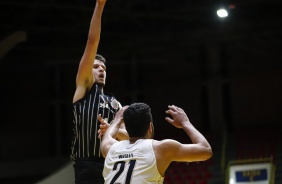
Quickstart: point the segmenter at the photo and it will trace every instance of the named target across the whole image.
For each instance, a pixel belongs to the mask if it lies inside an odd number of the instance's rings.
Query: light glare
[[[233,178],[231,178],[229,182],[229,184],[234,184],[235,183]]]
[[[217,15],[222,18],[223,18],[228,16],[228,12],[224,9],[221,9],[217,10]]]

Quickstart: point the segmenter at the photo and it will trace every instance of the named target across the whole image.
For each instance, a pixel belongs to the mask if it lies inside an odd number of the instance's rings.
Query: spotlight
[[[217,9],[217,14],[220,18],[224,18],[228,16],[228,13],[226,9],[219,9],[218,11]]]

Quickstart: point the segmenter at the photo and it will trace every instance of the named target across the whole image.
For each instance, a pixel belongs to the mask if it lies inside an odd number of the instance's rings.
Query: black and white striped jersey
[[[75,161],[78,158],[99,158],[103,159],[103,158],[100,152],[100,145],[101,139],[98,138],[98,132],[100,123],[97,118],[100,113],[105,121],[110,122],[112,121],[116,113],[121,107],[120,103],[115,99],[115,97],[102,94],[98,87],[98,86],[95,82],[92,87],[88,93],[84,97],[73,104],[73,136],[71,150],[71,156],[70,154],[71,159]]]

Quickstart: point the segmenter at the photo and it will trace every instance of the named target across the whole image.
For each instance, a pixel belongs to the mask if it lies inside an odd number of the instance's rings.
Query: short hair
[[[145,136],[149,127],[150,123],[151,121],[152,123],[152,116],[150,107],[147,104],[143,103],[132,103],[124,112],[123,117],[125,126],[127,131],[129,135],[129,137],[140,137]]]
[[[106,59],[101,55],[100,54],[96,54],[96,55],[95,59],[101,61],[105,64],[106,64]]]

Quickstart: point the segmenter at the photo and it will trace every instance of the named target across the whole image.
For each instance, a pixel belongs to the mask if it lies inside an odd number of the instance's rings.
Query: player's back
[[[130,144],[128,140],[118,142],[112,145],[109,151],[105,160],[103,175],[105,180],[105,184],[131,184],[129,183],[138,184],[156,184],[163,183],[163,177],[159,173],[157,167],[155,155],[152,146],[152,139],[138,139],[134,144]]]

